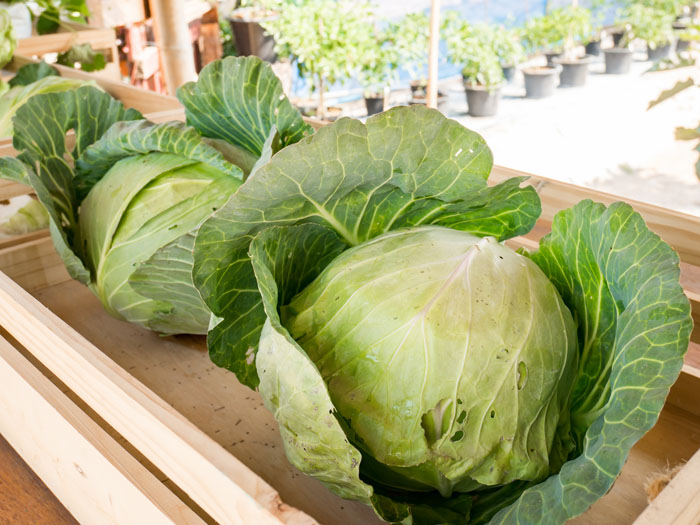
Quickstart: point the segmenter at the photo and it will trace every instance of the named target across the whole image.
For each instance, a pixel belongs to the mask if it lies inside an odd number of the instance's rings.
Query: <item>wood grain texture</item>
[[[72,516],[30,468],[17,454],[2,436],[0,436],[0,523],[9,524],[58,525],[77,525],[77,521]]]
[[[697,525],[700,521],[700,452],[697,452],[677,474],[635,522],[635,525]]]
[[[311,525],[313,520],[301,512],[282,502],[277,492],[236,458],[228,453],[188,420],[112,360],[40,304],[5,275],[0,273],[0,323],[10,334],[91,408],[184,491],[214,519],[223,524],[248,524],[271,525],[281,523]],[[137,341],[129,341],[126,345],[138,353]],[[79,293],[88,291],[80,285]],[[118,332],[128,325],[121,323]]]
[[[169,525],[173,524],[202,525],[202,520],[168,488],[124,449],[4,338],[0,338],[0,433],[63,503],[68,511],[81,523],[120,524],[143,522],[154,525]]]

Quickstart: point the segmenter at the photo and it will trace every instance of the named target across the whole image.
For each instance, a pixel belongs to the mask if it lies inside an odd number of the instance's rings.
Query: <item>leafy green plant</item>
[[[71,47],[68,51],[58,54],[56,63],[88,72],[93,72],[101,70],[105,68],[107,63],[104,55],[100,52],[95,51],[90,44],[79,44]]]
[[[367,23],[373,19],[371,5],[367,2],[353,2],[349,0],[309,0],[300,5],[286,5],[276,19],[265,22],[263,27],[275,37],[277,55],[281,57],[287,57],[296,62],[300,75],[310,80],[314,89],[319,95],[319,117],[325,117],[325,104],[324,93],[327,85],[350,78],[359,70],[360,51],[370,47],[368,41],[373,37],[367,30]]]
[[[238,54],[236,47],[235,40],[229,21],[223,16],[219,16],[219,33],[222,46],[222,59],[231,56],[237,56]]]
[[[623,10],[619,18],[619,23],[624,27],[625,31],[620,43],[620,47],[625,47],[637,38],[645,41],[650,48],[654,49],[659,46],[672,42],[674,36],[673,31],[673,22],[674,18],[673,14],[648,6],[640,4],[632,4]]]
[[[386,31],[377,31],[375,28],[375,32],[371,38],[364,41],[364,47],[358,50],[359,71],[358,79],[364,90],[365,96],[370,97],[384,94],[384,90],[392,84],[399,61],[397,51],[391,44],[390,38]]]
[[[462,73],[465,83],[469,85],[475,85],[492,88],[502,83],[504,78],[499,58],[495,49],[495,29],[485,24],[470,25],[466,20],[454,20],[447,23],[443,31],[449,58],[453,63],[463,66]]]
[[[34,96],[16,111],[13,145],[20,155],[0,159],[0,176],[30,185],[48,212],[55,246],[72,277],[89,286],[111,315],[163,333],[206,333],[210,315],[191,281],[192,249],[194,234],[202,221],[227,200],[251,172],[278,150],[301,139],[310,130],[282,92],[282,86],[269,65],[254,57],[229,58],[211,63],[200,72],[198,82],[185,84],[177,92],[186,112],[188,126],[178,121],[155,125],[95,87],[86,86],[73,90]],[[66,134],[73,129],[76,147],[69,151],[66,146]]]
[[[689,302],[679,284],[679,258],[626,203],[604,206],[587,200],[559,213],[536,252],[516,254],[499,242],[528,232],[541,212],[535,189],[521,186],[522,177],[487,185],[493,156],[482,138],[432,109],[402,106],[360,122],[344,118],[274,156],[201,226],[194,247],[194,282],[215,317],[208,339],[211,358],[258,391],[278,422],[288,459],[301,471],[317,478],[336,494],[371,505],[380,517],[391,523],[561,523],[580,514],[610,489],[633,445],[654,425],[670,388],[680,372],[692,327]]]
[[[521,41],[522,36],[520,30],[516,28],[507,28],[503,26],[496,26],[490,31],[492,47],[502,66],[514,66],[524,59],[525,54]]]
[[[611,0],[592,0],[589,2],[590,8],[590,30],[589,34],[584,36],[583,43],[586,44],[593,41],[600,40],[602,29],[606,19],[606,16],[612,5]]]
[[[568,51],[575,45],[586,40],[592,32],[591,13],[589,9],[582,7],[567,6],[567,7],[553,9],[546,14],[527,20],[524,29],[524,39],[531,52],[543,50],[558,51]]]
[[[89,10],[85,0],[34,0],[30,2],[26,0],[9,0],[9,3],[20,3],[25,5],[32,15],[32,19],[36,20],[36,26],[37,32],[41,35],[57,32],[64,24],[64,20],[86,24],[86,20],[89,15]]]
[[[557,22],[556,14],[549,13],[549,14],[539,16],[528,19],[525,23],[523,30],[523,40],[527,48],[530,53],[540,52],[543,50],[555,51],[560,49],[567,34]]]
[[[389,23],[388,33],[390,37],[390,44],[397,54],[401,67],[407,71],[412,81],[427,82],[428,45],[429,39],[429,17],[423,13],[409,13],[397,22]]]

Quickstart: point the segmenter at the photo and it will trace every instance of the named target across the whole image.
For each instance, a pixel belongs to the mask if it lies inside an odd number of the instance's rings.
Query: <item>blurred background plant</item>
[[[465,84],[484,87],[492,89],[501,84],[504,79],[501,63],[495,47],[497,29],[483,23],[471,24],[463,19],[450,17],[443,26],[443,36],[446,42],[448,58],[454,63],[462,67],[462,74]]]
[[[429,30],[429,17],[424,13],[409,13],[399,20],[389,23],[386,31],[389,36],[388,44],[392,47],[401,66],[408,74],[411,81],[424,87],[427,82],[427,73]]]
[[[25,6],[30,13],[38,34],[42,35],[57,32],[59,28],[72,29],[64,23],[65,21],[85,24],[90,13],[85,0],[4,0],[4,3],[12,5],[20,4]]]
[[[309,0],[299,4],[289,3],[279,12],[279,16],[262,24],[276,40],[275,50],[278,56],[288,58],[296,63],[299,74],[311,82],[312,90],[319,95],[317,117],[326,118],[326,107],[324,93],[327,86],[353,77],[361,68],[359,58],[362,51],[371,47],[372,33],[366,30],[374,18],[372,6],[369,2],[346,0]]]
[[[0,8],[0,69],[11,61],[17,44],[14,34],[10,16],[7,10]],[[0,95],[6,92],[10,87],[0,78]]]
[[[646,0],[644,1],[654,5],[649,5],[639,2],[632,3],[623,8],[618,15],[618,23],[624,27],[624,33],[618,47],[626,47],[636,38],[645,41],[651,49],[670,43],[674,38],[673,25],[675,8],[675,2],[663,2],[655,0]]]

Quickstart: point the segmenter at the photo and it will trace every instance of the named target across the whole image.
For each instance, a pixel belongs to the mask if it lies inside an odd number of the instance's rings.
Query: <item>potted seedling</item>
[[[570,6],[559,10],[558,17],[559,23],[562,29],[567,31],[567,35],[564,41],[564,50],[561,56],[554,59],[554,63],[561,65],[560,82],[560,87],[579,87],[585,84],[588,73],[588,67],[592,56],[587,54],[579,56],[576,51],[580,42],[586,38],[592,31],[591,12],[586,8],[575,6]]]
[[[325,93],[328,86],[349,79],[360,69],[359,61],[361,50],[368,47],[366,41],[372,38],[372,33],[367,30],[367,24],[374,16],[369,3],[349,0],[307,0],[300,4],[287,4],[276,19],[265,25],[276,41],[275,51],[281,57],[287,57],[296,63],[299,74],[309,82],[312,90],[318,97],[317,108],[314,115],[324,121],[339,117],[342,112],[340,108],[330,109],[326,107]]]
[[[617,27],[616,32],[612,34],[614,46],[612,48],[604,49],[605,69],[605,74],[626,74],[630,72],[633,56],[633,52],[630,47],[631,42],[636,38],[637,24],[645,10],[649,8],[640,4],[632,4],[621,10],[618,16]]]
[[[677,33],[678,39],[676,43],[676,53],[684,53],[689,51],[692,43],[700,41],[700,24],[687,24],[684,30]]]
[[[653,61],[657,61],[665,59],[669,57],[674,37],[673,27],[673,23],[675,16],[672,11],[638,4],[630,6],[628,22],[632,25],[635,37],[645,41],[647,45],[648,60]]]
[[[359,80],[363,88],[364,99],[368,116],[384,111],[386,95],[394,78],[398,61],[395,48],[391,44],[387,33],[376,33],[374,37],[365,41],[365,48],[357,50],[360,61]]]
[[[524,50],[521,41],[521,35],[519,30],[514,28],[507,28],[503,26],[497,26],[491,31],[492,45],[500,63],[505,80],[510,83],[513,79],[517,65],[521,62],[524,57]]]
[[[531,18],[525,22],[523,36],[524,42],[528,50],[531,54],[538,53],[542,53],[546,56],[548,65],[553,65],[552,60],[562,54],[564,41],[567,35],[561,24],[561,9],[555,9],[546,14]]]
[[[522,69],[524,78],[527,98],[542,98],[552,95],[556,86],[561,66],[552,62],[553,59],[561,54],[561,46],[565,37],[561,28],[557,24],[558,11],[554,10],[548,14],[532,18],[527,21],[524,28],[524,42],[529,53],[534,54],[543,51],[547,59],[547,66],[532,66]]]
[[[447,45],[448,55],[452,63],[461,66],[468,107],[468,114],[477,117],[491,116],[497,113],[504,76],[499,59],[493,47],[494,37],[494,29],[484,24],[472,25],[463,20],[460,24],[450,24],[449,29],[444,34]]]
[[[609,5],[609,0],[591,0],[590,5],[591,30],[585,39],[585,51],[587,55],[594,56],[600,56],[601,52],[601,35],[607,9]]]
[[[397,22],[389,24],[387,31],[390,36],[390,45],[394,49],[399,64],[408,74],[410,78],[411,102],[424,104],[427,96],[427,71],[429,36],[429,18],[423,13],[409,13]],[[439,103],[445,99],[445,95],[439,92],[438,98]]]

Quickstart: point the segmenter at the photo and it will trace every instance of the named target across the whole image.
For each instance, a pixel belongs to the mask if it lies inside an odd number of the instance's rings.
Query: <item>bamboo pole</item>
[[[440,38],[440,0],[431,0],[431,6],[430,29],[428,72],[427,106],[433,108],[437,108],[438,76],[438,46]]]
[[[168,91],[171,95],[175,94],[176,89],[183,84],[196,79],[196,74],[193,50],[188,23],[185,11],[185,0],[150,0],[151,11],[156,27],[156,39],[159,49],[164,70]]]

